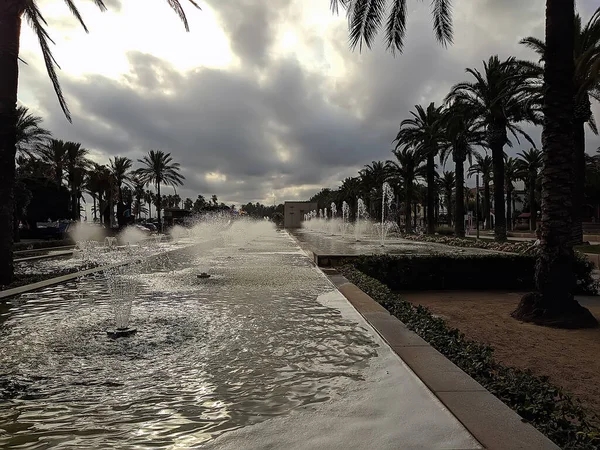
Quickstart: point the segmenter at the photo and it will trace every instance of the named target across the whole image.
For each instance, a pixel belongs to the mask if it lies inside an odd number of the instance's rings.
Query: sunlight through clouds
[[[203,4],[202,12],[184,3],[191,31],[186,33],[183,24],[164,0],[130,0],[123,2],[120,11],[112,10],[101,12],[90,2],[80,2],[80,11],[90,31],[87,35],[75,18],[71,17],[63,0],[43,1],[40,7],[49,25],[50,35],[56,43],[53,52],[62,69],[61,73],[67,73],[71,76],[82,76],[86,74],[98,74],[115,79],[128,72],[129,66],[126,53],[131,50],[148,53],[169,62],[177,70],[183,71],[198,67],[225,68],[235,63],[235,58],[230,50],[227,37],[219,25],[212,10]],[[26,53],[40,54],[38,41],[30,27],[25,25],[22,32],[21,52]]]

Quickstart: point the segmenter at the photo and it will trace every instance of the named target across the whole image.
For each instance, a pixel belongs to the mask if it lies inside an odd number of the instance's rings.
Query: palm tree
[[[465,82],[459,83],[453,87],[448,95],[447,99],[461,102],[479,118],[481,125],[487,130],[487,141],[492,153],[494,180],[494,186],[499,188],[494,189],[495,217],[495,236],[498,241],[506,241],[506,221],[504,201],[504,146],[510,143],[508,136],[508,131],[518,140],[519,135],[523,136],[535,146],[530,137],[516,123],[526,120],[534,122],[539,120],[531,103],[530,81],[531,73],[523,68],[516,59],[511,57],[502,62],[497,56],[492,56],[484,66],[483,74],[477,69],[467,69],[467,72],[475,78],[475,82]]]
[[[16,135],[17,113],[18,67],[22,16],[26,19],[36,34],[41,47],[47,71],[57,95],[60,106],[70,122],[70,114],[59,83],[56,71],[57,63],[51,52],[52,41],[46,28],[47,24],[35,0],[12,0],[2,2],[0,6],[0,63],[0,75],[0,163],[2,182],[0,186],[0,196],[3,200],[0,209],[0,277],[0,283],[10,283],[13,277],[12,248],[12,239],[15,175],[15,160],[17,139]],[[187,19],[179,0],[168,0],[168,4],[172,7],[182,20],[186,29],[188,29]],[[87,32],[87,28],[73,0],[65,0],[69,9]],[[101,10],[105,10],[106,6],[103,0],[93,0]],[[194,0],[189,0],[194,6],[198,7]]]
[[[337,13],[340,5],[347,10],[349,21],[350,47],[354,49],[358,45],[361,50],[363,42],[370,49],[377,32],[384,26],[383,20],[386,14],[386,10],[389,11],[385,26],[387,48],[393,52],[402,52],[406,28],[407,10],[407,0],[390,0],[391,6],[388,10],[388,2],[384,0],[331,0],[332,10]],[[432,0],[432,12],[436,39],[444,46],[452,42],[453,34],[451,12],[451,0]]]
[[[124,227],[124,213],[123,184],[130,180],[130,170],[132,166],[132,160],[126,157],[115,156],[115,157],[109,160],[109,166],[114,178],[117,192],[117,220],[120,228]]]
[[[522,176],[526,183],[528,191],[528,199],[530,214],[530,230],[535,230],[537,222],[536,193],[536,186],[539,174],[542,168],[542,162],[543,158],[542,151],[534,148],[532,148],[518,154],[519,159],[517,163]]]
[[[179,173],[180,169],[180,164],[173,161],[170,153],[166,153],[160,150],[150,150],[148,154],[137,161],[142,163],[143,167],[137,169],[136,173],[145,184],[152,184],[156,187],[157,209],[157,213],[159,225],[162,232],[161,213],[161,184],[165,184],[171,186],[182,185],[185,177]]]
[[[391,172],[401,179],[404,187],[405,215],[405,232],[410,233],[412,229],[411,218],[411,208],[414,200],[415,184],[418,179],[426,176],[426,166],[424,165],[425,155],[421,152],[416,151],[409,146],[396,147],[393,153],[396,157],[397,161],[387,161]]]
[[[67,176],[71,197],[71,213],[74,220],[80,220],[80,211],[78,208],[79,200],[84,179],[85,170],[89,167],[90,163],[87,159],[88,150],[82,147],[80,143],[79,143],[69,141],[65,143],[66,150],[65,161],[67,168]]]
[[[575,85],[574,124],[575,150],[575,178],[573,205],[573,244],[580,244],[583,240],[583,233],[581,212],[584,200],[585,176],[585,124],[587,123],[590,129],[594,134],[598,134],[598,129],[591,108],[590,97],[600,102],[600,8],[598,8],[584,27],[580,16],[576,14],[574,22],[574,60],[575,68],[573,81]],[[541,57],[539,62],[543,64],[546,45],[542,40],[534,37],[526,37],[519,42],[535,51]],[[540,64],[537,71],[541,79],[543,73],[543,68]],[[541,102],[543,91],[539,89],[538,94]],[[540,82],[539,87],[543,87]]]
[[[444,171],[440,179],[440,185],[441,189],[444,193],[444,199],[446,211],[447,211],[448,223],[450,226],[452,223],[452,201],[453,193],[455,186],[455,176],[454,172],[448,171]],[[461,220],[458,216],[455,220]]]
[[[135,201],[135,214],[139,220],[141,218],[141,214],[145,208],[143,207],[142,203],[145,199],[146,192],[145,191],[145,184],[141,178],[137,175],[134,175],[131,179],[131,183],[133,187],[133,194]]]
[[[383,184],[389,177],[389,167],[387,163],[383,161],[372,161],[371,165],[365,165],[364,168],[359,173],[362,189],[365,195],[369,205],[369,210],[371,215],[376,212],[375,216],[380,218],[379,213],[378,202],[381,201]]]
[[[413,117],[402,121],[397,135],[395,141],[400,145],[411,145],[418,151],[423,153],[426,159],[427,165],[427,185],[428,189],[427,200],[427,232],[431,234],[435,233],[435,224],[434,217],[436,188],[435,181],[436,176],[435,163],[435,158],[443,144],[444,137],[443,116],[443,111],[442,107],[437,107],[432,101],[426,110],[420,105],[415,106],[416,112],[411,112]]]
[[[465,208],[464,187],[465,183],[464,164],[467,159],[472,165],[472,158],[475,153],[475,146],[485,147],[485,133],[479,120],[461,103],[453,102],[446,110],[444,117],[444,140],[440,154],[441,161],[445,164],[450,153],[455,164],[455,215],[455,236],[460,237],[465,237],[465,229],[464,222]]]
[[[477,152],[475,155],[475,164],[472,164],[468,171],[469,175],[477,174],[481,174],[484,190],[484,195],[483,216],[486,222],[486,228],[489,229],[491,222],[491,206],[490,183],[493,171],[493,163],[492,158],[488,155],[483,156]],[[498,210],[496,206],[495,213],[496,222],[498,218]],[[479,221],[479,218],[475,219]]]
[[[546,45],[544,75],[544,126],[542,134],[543,151],[541,243],[536,266],[536,292],[524,296],[518,307],[512,314],[517,319],[542,325],[573,328],[598,326],[598,322],[591,313],[574,299],[575,276],[573,271],[574,253],[571,242],[572,232],[571,214],[573,193],[573,171],[567,168],[573,168],[575,143],[573,137],[573,125],[575,92],[573,80],[575,71],[573,58],[574,50],[574,37],[575,9],[574,0],[546,0]]]
[[[513,199],[512,195],[514,190],[514,183],[522,177],[518,161],[514,158],[506,156],[504,165],[505,173],[506,206],[507,222],[507,226],[508,230],[512,230],[513,226],[513,218],[512,203]]]
[[[17,155],[24,155],[31,156],[39,153],[41,149],[51,137],[51,132],[41,127],[42,118],[29,113],[29,109],[23,106],[19,106],[16,111],[17,116],[16,135],[16,151]]]
[[[353,216],[355,215],[357,203],[361,190],[360,179],[357,177],[348,177],[343,180],[341,185],[339,189],[340,201],[347,201],[350,207]]]
[[[68,147],[64,141],[55,139],[51,139],[46,146],[41,149],[41,153],[42,159],[51,165],[54,172],[54,180],[58,187],[62,184],[64,173],[63,173],[66,160],[67,151]]]

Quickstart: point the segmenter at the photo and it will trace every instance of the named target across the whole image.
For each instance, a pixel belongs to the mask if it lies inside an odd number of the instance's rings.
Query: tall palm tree
[[[350,47],[354,49],[357,45],[361,50],[363,43],[370,49],[376,35],[384,25],[383,21],[387,11],[388,15],[385,24],[385,38],[388,49],[393,52],[402,52],[406,28],[407,12],[407,0],[346,0],[331,0],[332,10],[337,13],[340,5],[347,10],[349,21]],[[451,11],[451,0],[432,0],[432,11],[435,35],[437,40],[444,46],[452,42],[453,34]],[[392,4],[389,8],[387,3]]]
[[[72,142],[70,141],[65,143],[66,151],[65,157],[67,169],[67,176],[71,197],[71,213],[74,220],[80,220],[80,209],[78,209],[79,201],[84,180],[85,170],[89,167],[90,163],[87,158],[88,150],[82,147],[80,143]]]
[[[132,165],[132,160],[126,157],[115,156],[109,160],[109,166],[115,181],[117,193],[117,220],[120,228],[124,227],[124,213],[123,184],[129,181],[131,177],[130,172]]]
[[[426,159],[427,165],[427,219],[427,232],[431,234],[435,233],[435,224],[434,217],[436,189],[435,180],[436,176],[435,163],[435,158],[443,145],[444,135],[443,107],[436,107],[432,101],[426,109],[419,105],[415,105],[416,112],[411,112],[412,118],[403,120],[400,125],[400,129],[395,140],[399,145],[411,145],[418,151],[423,153]]]
[[[143,166],[136,170],[136,175],[138,175],[145,184],[152,184],[156,187],[157,211],[159,226],[162,230],[161,213],[161,184],[172,186],[182,185],[185,177],[179,173],[180,169],[180,164],[173,161],[170,153],[166,153],[160,150],[151,150],[143,158],[138,160]]]
[[[448,224],[451,225],[452,223],[452,201],[453,193],[455,186],[455,176],[454,172],[450,171],[444,171],[440,179],[440,187],[444,194],[444,201],[448,219]],[[458,216],[455,220],[461,220]]]
[[[507,229],[512,231],[513,225],[513,218],[512,203],[513,199],[514,183],[522,177],[518,162],[515,158],[510,157],[506,157],[504,165],[505,173],[506,208],[507,224]]]
[[[51,138],[51,132],[41,127],[42,118],[29,113],[28,107],[18,106],[16,112],[17,116],[16,133],[16,151],[17,155],[24,155],[31,156],[39,153],[42,146],[46,145],[47,141]]]
[[[541,150],[532,148],[518,154],[519,159],[517,161],[518,167],[524,180],[525,180],[528,192],[528,199],[530,214],[530,230],[535,230],[537,223],[536,190],[536,186],[539,175],[542,168],[543,156]]]
[[[475,164],[472,164],[468,171],[469,175],[478,174],[482,175],[482,181],[484,189],[484,193],[483,216],[486,222],[486,227],[489,229],[491,222],[491,206],[490,183],[493,172],[493,159],[488,155],[483,156],[477,152],[475,155]],[[498,219],[498,210],[496,206],[495,211],[496,222]],[[479,221],[479,218],[475,219]]]
[[[451,153],[455,166],[455,197],[455,235],[459,237],[465,237],[465,226],[463,218],[465,214],[465,208],[464,187],[465,183],[464,164],[467,159],[472,165],[472,158],[475,153],[475,146],[483,147],[487,145],[485,138],[485,132],[480,121],[462,104],[454,101],[446,110],[444,117],[444,139],[440,155],[441,160],[444,164]]]
[[[0,196],[3,200],[0,210],[0,283],[11,283],[14,270],[12,259],[13,200],[15,180],[16,129],[17,119],[18,66],[22,16],[26,19],[36,34],[41,48],[47,70],[62,109],[70,122],[70,114],[59,83],[56,71],[57,63],[51,51],[52,40],[46,28],[47,24],[35,0],[12,0],[0,2],[0,74],[0,175],[3,181],[0,185]],[[187,31],[188,26],[185,14],[179,0],[167,0],[169,4],[181,18]],[[69,8],[87,33],[87,28],[73,0],[64,0]],[[105,10],[106,6],[103,0],[92,0],[101,10]],[[189,0],[194,6],[198,7],[194,0]]]
[[[575,177],[573,205],[573,245],[583,242],[583,233],[581,212],[584,200],[585,174],[585,124],[587,123],[590,129],[594,134],[598,134],[598,129],[592,112],[590,98],[600,101],[600,8],[598,8],[584,27],[581,17],[576,13],[574,23],[574,50],[573,54],[575,68],[573,81],[575,86],[574,109],[575,167]],[[542,40],[534,37],[526,37],[519,42],[535,51],[540,57],[540,63],[543,64],[546,45]],[[543,75],[543,67],[541,64],[537,69],[540,79]],[[538,93],[541,101],[543,95],[542,84],[540,83]]]
[[[521,128],[518,123],[525,120],[534,121],[539,121],[531,101],[531,73],[523,68],[516,59],[512,57],[502,61],[496,56],[492,56],[484,65],[483,73],[476,69],[467,68],[467,72],[473,76],[476,81],[459,83],[452,88],[447,98],[465,104],[479,119],[487,132],[487,141],[492,153],[494,176],[494,186],[499,188],[494,189],[495,217],[495,236],[498,241],[506,241],[506,221],[504,201],[504,146],[510,143],[508,136],[508,131],[518,140],[519,135],[524,137],[534,145],[533,141]]]
[[[355,215],[358,198],[359,198],[361,191],[360,179],[357,177],[348,177],[343,180],[341,185],[339,189],[340,197],[340,201],[347,201],[350,208],[353,216]]]
[[[401,179],[405,190],[404,194],[405,210],[405,232],[409,234],[412,230],[411,217],[411,208],[414,200],[415,186],[416,181],[426,175],[425,156],[423,153],[415,150],[409,146],[396,147],[393,153],[398,161],[387,161],[391,172],[396,174],[397,177]]]
[[[368,202],[370,214],[380,218],[380,206],[378,206],[382,196],[382,188],[383,184],[389,177],[389,167],[387,163],[383,161],[372,161],[372,163],[364,166],[364,169],[360,170],[359,172],[362,188]]]
[[[52,166],[54,173],[54,180],[57,185],[58,186],[62,185],[64,174],[64,167],[66,163],[66,158],[68,147],[64,141],[55,139],[51,139],[46,146],[41,149],[41,158]]]
[[[574,299],[575,278],[573,270],[574,254],[571,242],[572,232],[571,214],[573,193],[573,171],[566,168],[573,168],[574,154],[573,124],[575,91],[573,80],[575,71],[573,58],[574,50],[574,37],[575,9],[574,0],[546,0],[546,45],[544,75],[544,126],[542,134],[543,151],[541,243],[536,266],[536,292],[524,296],[512,316],[517,319],[542,325],[573,328],[598,326],[598,322],[591,313]]]
[[[145,188],[145,184],[139,175],[135,175],[131,177],[131,182],[133,189],[133,193],[135,201],[135,213],[138,219],[141,219],[141,214],[145,208],[143,207],[142,202],[145,201],[145,197],[146,193]]]

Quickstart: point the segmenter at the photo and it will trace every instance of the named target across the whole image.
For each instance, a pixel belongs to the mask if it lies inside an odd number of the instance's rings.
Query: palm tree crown
[[[164,184],[174,186],[183,184],[184,176],[179,173],[180,169],[180,164],[173,161],[170,153],[166,153],[160,150],[150,150],[150,152],[141,159],[138,160],[143,166],[135,171],[146,184],[152,184],[157,185]]]
[[[407,10],[407,0],[346,0],[331,0],[331,7],[334,12],[338,12],[340,4],[347,12],[349,23],[350,45],[353,49],[358,45],[361,50],[363,42],[370,49],[376,35],[383,26],[385,20],[385,38],[388,49],[393,53],[397,51],[401,53],[403,49],[406,30]],[[453,35],[451,4],[451,0],[432,0],[431,5],[436,39],[444,46],[452,43]],[[391,3],[386,19],[386,10]]]
[[[46,143],[51,137],[51,132],[41,127],[42,118],[29,113],[28,107],[20,106],[17,109],[16,146],[17,154],[25,154],[29,156],[39,152],[42,145]]]

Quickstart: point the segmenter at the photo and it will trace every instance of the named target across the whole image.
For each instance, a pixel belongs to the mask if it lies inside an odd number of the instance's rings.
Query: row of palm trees
[[[574,299],[573,292],[575,287],[573,242],[581,239],[580,204],[583,190],[580,185],[585,173],[585,122],[594,131],[595,125],[587,102],[600,97],[598,68],[600,64],[599,9],[584,28],[576,14],[574,0],[545,0],[545,41],[529,38],[521,42],[537,50],[542,55],[538,64],[509,59],[505,61],[491,60],[484,66],[484,72],[468,70],[475,80],[454,86],[446,99],[444,108],[457,108],[450,120],[436,123],[456,121],[458,130],[467,131],[469,124],[484,132],[486,144],[492,154],[494,186],[505,187],[504,146],[509,144],[508,134],[523,135],[514,125],[527,121],[542,125],[542,203],[541,242],[536,265],[536,292],[523,296],[513,316],[521,320],[557,327],[578,327],[597,326],[598,322],[591,313]],[[407,0],[401,0],[331,0],[334,10],[341,3],[348,11],[350,44],[353,48],[364,43],[370,48],[377,33],[384,27],[388,46],[393,51],[402,51],[407,19]],[[444,46],[452,42],[451,0],[436,0],[432,3],[433,25],[436,37]],[[458,132],[450,143],[451,151],[456,167],[456,177],[460,180],[466,154],[463,150],[470,145],[470,133]],[[506,239],[506,219],[502,189],[495,189],[496,211],[496,237],[500,240]],[[441,152],[440,141],[419,140],[417,149],[424,151]],[[400,148],[416,143],[399,139]]]
[[[534,141],[522,128],[522,123],[543,124],[542,104],[543,100],[543,66],[539,63],[518,60],[513,57],[502,60],[496,55],[483,64],[483,70],[472,68],[465,69],[471,79],[453,86],[442,104],[416,105],[409,118],[402,121],[395,140],[396,162],[390,163],[404,180],[416,179],[423,175],[427,184],[426,211],[428,233],[435,232],[436,178],[436,158],[444,165],[451,157],[455,167],[454,175],[456,195],[454,217],[463,217],[465,209],[464,194],[464,164],[480,154],[476,148],[489,152],[490,156],[479,156],[471,170],[482,174],[485,196],[484,211],[489,223],[491,206],[490,197],[490,183],[499,188],[493,189],[495,216],[494,232],[497,240],[504,241],[507,237],[507,224],[511,223],[511,198],[516,179],[523,179],[528,186],[532,228],[536,225],[535,188],[543,157],[541,151],[535,148],[519,155],[520,162],[506,156],[505,149],[523,138],[535,147]],[[576,187],[573,191],[573,218],[572,243],[581,243],[583,238],[581,220],[585,181],[585,123],[594,133],[598,132],[590,106],[590,99],[600,100],[600,7],[583,27],[580,16],[576,15],[574,20],[576,105],[572,118],[575,125],[574,176]],[[534,37],[527,37],[520,42],[536,51],[543,63],[546,43]],[[381,165],[365,169],[360,177],[381,181],[383,171]],[[465,236],[464,221],[455,220],[455,231],[458,236]],[[409,205],[413,188],[412,183],[405,183],[404,194]],[[420,163],[424,164],[424,173],[420,172]],[[405,208],[406,214],[410,217],[410,208]]]
[[[362,197],[371,216],[379,220],[381,215],[382,184],[387,181],[394,190],[399,212],[404,212],[404,230],[410,233],[416,225],[418,205],[428,202],[428,183],[423,184],[427,179],[428,174],[426,154],[407,148],[393,150],[395,160],[381,161],[374,161],[360,170],[357,177],[345,178],[338,190],[324,189],[310,199],[318,203],[320,208],[328,206],[331,202],[338,203],[346,200],[355,207],[358,198]],[[516,181],[523,180],[527,189],[530,218],[530,229],[534,229],[539,194],[542,154],[539,149],[532,148],[518,154],[517,158],[505,157],[505,199],[509,228],[513,223],[513,196]],[[439,225],[440,207],[444,205],[448,222],[454,224],[456,236],[464,237],[465,233],[463,219],[466,205],[475,200],[470,189],[466,187],[464,182],[457,181],[456,173],[450,170],[444,170],[440,175],[437,164],[434,168],[434,214],[430,217],[425,209],[425,222]],[[468,170],[468,175],[480,175],[482,179],[483,195],[483,207],[480,214],[488,228],[491,223],[492,202],[491,201],[493,165],[491,156],[476,152],[470,154],[471,164]],[[462,189],[456,190],[462,184]],[[397,216],[399,223],[401,218]]]
[[[164,206],[177,207],[181,202],[179,195],[161,195],[161,187],[165,185],[175,187],[183,184],[184,176],[180,174],[180,165],[172,159],[171,154],[158,150],[151,150],[138,161],[142,166],[134,170],[131,158],[120,156],[111,157],[107,166],[93,162],[89,157],[89,151],[79,143],[54,139],[49,131],[42,127],[40,118],[29,113],[26,107],[20,106],[17,127],[17,174],[21,168],[26,173],[37,166],[40,173],[49,173],[57,186],[65,185],[69,191],[70,201],[69,211],[72,219],[79,220],[84,191],[90,194],[93,200],[94,219],[99,213],[106,223],[110,223],[115,205],[117,209],[117,220],[120,227],[127,221],[125,214],[127,209],[132,210],[132,216],[140,216],[146,203],[150,208],[155,205],[159,221],[161,223],[161,211]],[[148,186],[154,187],[156,193],[149,190]]]

